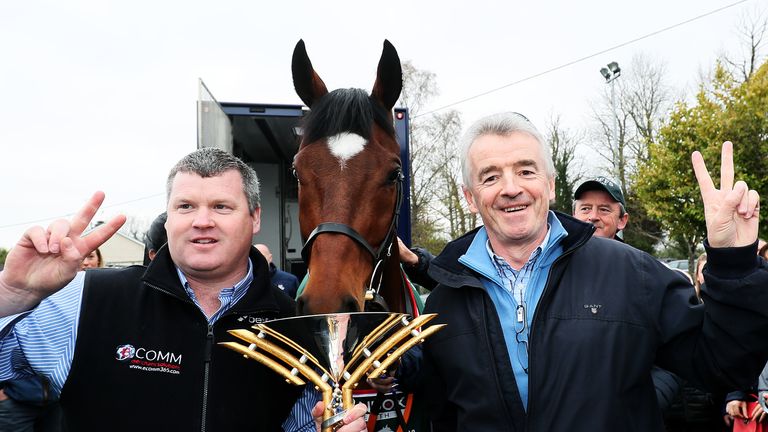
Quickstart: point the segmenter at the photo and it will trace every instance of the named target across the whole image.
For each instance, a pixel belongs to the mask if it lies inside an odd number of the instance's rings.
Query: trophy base
[[[336,414],[323,421],[321,425],[321,429],[323,432],[328,431],[332,431],[332,432],[337,430],[343,426],[343,420],[348,410],[344,410]]]

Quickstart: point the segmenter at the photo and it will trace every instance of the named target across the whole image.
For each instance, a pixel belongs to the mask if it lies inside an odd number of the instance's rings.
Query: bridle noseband
[[[302,248],[301,254],[305,263],[309,265],[312,246],[315,240],[320,234],[327,233],[344,234],[352,239],[372,256],[373,269],[370,281],[365,293],[366,304],[372,302],[376,305],[372,309],[388,310],[386,303],[379,293],[383,280],[383,272],[382,265],[391,255],[391,249],[395,241],[400,210],[403,198],[403,186],[404,176],[399,167],[395,183],[396,191],[396,200],[392,219],[386,235],[379,247],[375,249],[364,237],[348,224],[333,222],[322,222],[310,234]]]

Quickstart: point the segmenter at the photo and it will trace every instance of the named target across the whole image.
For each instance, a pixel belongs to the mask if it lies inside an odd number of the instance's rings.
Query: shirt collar
[[[550,211],[548,216],[547,231],[542,243],[532,252],[524,266],[536,261],[536,260],[544,250],[547,250],[549,245],[552,231],[551,226],[551,218],[555,215]],[[493,250],[489,239],[485,241],[486,251],[498,272],[503,271],[498,267],[503,264],[509,265],[504,258],[496,254]],[[518,270],[511,269],[515,272]]]
[[[471,243],[468,249],[463,255],[459,257],[459,262],[480,273],[490,279],[494,279],[496,271],[493,255],[488,252],[487,245],[488,238],[485,226],[481,227],[476,234]],[[542,250],[537,262],[537,266],[545,266],[551,264],[561,253],[561,242],[569,234],[553,211],[550,210],[547,217],[549,229],[548,236],[540,246]]]
[[[220,298],[236,296],[247,290],[253,280],[253,266],[250,258],[248,258],[247,269],[245,276],[232,287],[226,287],[221,290],[219,297]],[[194,293],[192,290],[186,277],[177,265],[176,268],[179,279],[187,294],[191,299],[195,299]]]

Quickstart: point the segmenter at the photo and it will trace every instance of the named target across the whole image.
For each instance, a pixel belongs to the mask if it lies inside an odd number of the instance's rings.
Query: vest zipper
[[[208,391],[211,357],[214,340],[213,326],[209,323],[204,352],[204,371],[203,394],[202,417],[201,432],[206,432],[207,414]]]
[[[204,370],[203,393],[202,419],[201,428],[201,432],[206,432],[207,414],[208,392],[210,372],[212,352],[214,344],[214,339],[213,324],[208,323],[206,339],[204,350]],[[182,297],[168,290],[147,282],[143,282],[148,286],[187,303],[194,305],[194,302],[187,296]],[[227,316],[245,313],[248,314],[253,314],[267,312],[276,312],[279,316],[279,311],[268,310],[246,311],[242,311],[234,312],[230,307],[217,321],[217,322]]]

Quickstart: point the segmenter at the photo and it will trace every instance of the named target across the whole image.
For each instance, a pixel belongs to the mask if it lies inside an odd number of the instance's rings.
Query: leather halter
[[[386,303],[379,293],[383,279],[383,272],[382,265],[391,255],[391,250],[397,234],[397,227],[403,196],[403,185],[404,177],[400,168],[398,168],[398,175],[395,183],[396,189],[396,200],[392,219],[386,235],[378,249],[374,248],[362,235],[349,225],[335,222],[322,222],[310,234],[302,248],[301,255],[308,266],[312,246],[318,235],[325,233],[344,234],[352,239],[372,256],[373,269],[370,281],[365,293],[366,307],[367,310],[370,302],[373,310],[388,310]],[[375,283],[377,274],[379,275],[377,283]]]

